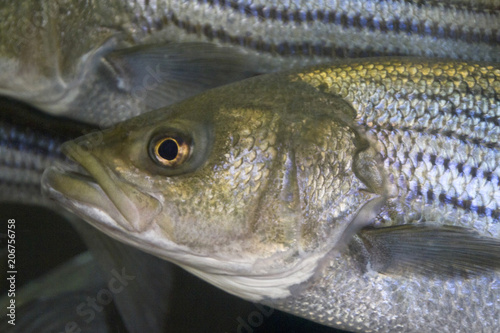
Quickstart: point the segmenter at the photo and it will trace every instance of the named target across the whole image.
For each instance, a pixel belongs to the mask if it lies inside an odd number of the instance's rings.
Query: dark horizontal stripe
[[[279,21],[285,23],[295,23],[299,24],[319,22],[338,25],[344,28],[350,28],[367,29],[371,31],[379,31],[385,33],[392,31],[398,33],[404,33],[413,35],[426,36],[442,39],[457,40],[464,41],[470,43],[476,43],[480,42],[493,45],[500,43],[500,31],[493,29],[489,34],[483,29],[476,30],[472,27],[469,29],[458,26],[455,30],[450,26],[441,26],[439,22],[434,22],[430,25],[426,24],[426,20],[415,21],[394,17],[391,19],[385,19],[379,20],[373,16],[364,17],[359,14],[351,16],[344,12],[316,10],[310,11],[299,10],[279,9],[275,7],[259,6],[254,6],[250,4],[224,0],[197,0],[201,3],[207,3],[213,6],[218,6],[224,9],[229,8],[248,17],[255,17],[262,21],[269,20]]]
[[[398,1],[390,0],[367,0],[372,2],[393,4],[396,3],[407,3],[415,6],[419,8],[424,8],[433,7],[441,9],[442,8],[449,10],[455,10],[458,12],[491,13],[500,11],[499,5],[495,5],[494,1],[490,1],[490,3],[479,3],[471,4],[470,0],[454,1],[453,2],[440,0],[402,0]],[[208,3],[214,5],[218,5],[222,7],[226,7],[230,6],[233,7],[239,3],[237,1],[225,0],[196,0],[200,3]],[[145,4],[148,5],[149,1]]]
[[[44,170],[33,170],[37,173],[38,179],[33,181],[29,178],[25,177],[19,179],[1,178],[0,179],[0,186],[11,186],[16,188],[30,186],[34,186],[32,187],[39,189],[37,194],[39,197],[40,193],[40,179],[42,176]],[[24,171],[16,170],[16,174],[20,174]],[[14,194],[15,195],[18,193]]]
[[[457,170],[459,175],[465,176],[469,176],[476,178],[484,179],[488,182],[495,180],[495,183],[499,183],[499,177],[492,172],[494,171],[481,169],[477,166],[472,166],[462,163],[456,163],[451,160],[447,158],[442,159],[442,163],[437,161],[441,161],[437,155],[431,154],[425,154],[425,156],[429,156],[429,161],[432,166],[442,165],[445,171],[451,171],[452,167]],[[417,152],[416,159],[417,163],[425,162],[424,161],[424,152]],[[405,151],[403,156],[407,159],[410,159],[410,151]],[[414,172],[417,167],[412,165],[411,171]],[[416,145],[416,141],[412,140],[412,146]]]
[[[398,50],[394,52],[379,52],[374,50],[370,47],[364,48],[347,48],[332,46],[326,46],[324,42],[314,44],[309,42],[295,43],[289,43],[285,42],[277,44],[269,43],[246,36],[237,36],[229,34],[223,29],[214,29],[208,24],[203,26],[179,20],[175,14],[171,12],[170,17],[163,17],[162,21],[155,22],[157,29],[162,29],[164,25],[172,24],[188,33],[193,34],[202,35],[211,41],[216,40],[220,42],[240,46],[262,52],[283,56],[310,56],[329,57],[348,58],[367,57],[390,56],[402,56],[407,54]]]
[[[33,167],[32,165],[23,165],[23,166],[12,164],[14,163],[2,163],[4,162],[0,163],[0,167],[5,168],[7,168],[13,170],[17,176],[17,177],[21,178],[20,175],[27,172],[32,172],[40,175],[41,176],[45,170],[45,168],[41,168],[41,169]],[[4,183],[9,181],[10,180],[12,181],[12,184],[22,182],[22,180],[17,179],[13,181],[11,179],[5,177],[5,174],[2,174],[2,177],[0,177],[0,182]]]
[[[461,11],[468,11],[488,13],[497,12],[500,10],[499,6],[492,1],[489,3],[477,3],[472,4],[469,0],[457,1],[449,2],[451,1],[435,0],[401,0],[407,3],[414,4],[421,8],[424,7],[429,7],[429,6],[454,10]],[[380,2],[395,2],[392,0],[377,0]]]
[[[458,171],[459,175],[468,176],[475,178],[479,177],[489,182],[493,180],[494,175],[492,171],[479,169],[478,167],[474,166],[470,166],[463,163],[456,163],[455,168]],[[450,162],[453,162],[449,158],[443,159],[443,163],[438,163],[439,156],[433,154],[429,154],[429,160],[432,166],[441,165],[443,166],[445,171],[451,170]],[[419,152],[416,157],[417,162],[424,162],[424,156],[423,152]],[[498,183],[498,177],[496,177],[496,183]]]
[[[324,41],[317,43],[304,42],[300,43],[291,43],[285,42],[277,44],[264,42],[264,41],[247,36],[239,36],[231,35],[221,28],[214,30],[209,24],[201,25],[179,20],[174,13],[170,13],[168,17],[163,17],[161,21],[155,21],[156,29],[161,30],[164,25],[172,24],[188,33],[206,37],[210,41],[216,40],[220,42],[240,46],[257,51],[282,56],[309,56],[347,58],[379,57],[388,56],[407,56],[410,54],[394,46],[394,52],[383,52],[374,50],[371,46],[365,48],[351,47],[327,46]]]
[[[27,142],[19,140],[10,140],[8,141],[0,140],[0,146],[9,149],[15,150],[26,154],[30,154],[34,153],[39,154],[45,156],[64,156],[59,151],[59,149],[55,149],[50,146],[47,146],[39,144],[31,144]],[[4,160],[4,155],[0,160],[0,161]]]
[[[500,210],[487,208],[486,206],[476,206],[472,204],[473,199],[461,199],[456,196],[450,196],[445,193],[442,193],[436,196],[432,189],[423,190],[419,181],[415,188],[407,188],[408,191],[426,199],[426,203],[430,203],[438,199],[440,203],[452,205],[455,208],[459,208],[468,211],[476,212],[480,216],[487,216],[500,221]],[[451,171],[451,169],[457,169],[459,176],[470,176],[474,178],[480,177],[489,182],[493,182],[498,185],[499,181],[498,176],[491,171],[487,170],[482,170],[475,166],[469,166],[463,163],[455,163],[449,159],[440,159],[438,155],[426,154],[422,152],[418,152],[415,157],[417,163],[421,163],[428,159],[433,166],[438,165],[442,165],[445,171]],[[391,152],[388,151],[388,156],[382,156],[385,161],[387,158],[392,166],[396,160],[399,162],[399,172],[402,172],[403,164],[395,158],[396,151],[394,150]],[[411,164],[409,173],[414,174],[418,167]],[[406,159],[410,159],[410,151],[405,151],[404,155]],[[415,146],[415,142],[412,142],[412,146]]]
[[[37,147],[25,147],[25,145],[14,142],[6,144],[5,142],[0,142],[0,146],[23,154],[27,158],[20,161],[14,160],[7,160],[4,155],[0,159],[0,166],[5,166],[15,168],[19,168],[31,170],[39,170],[44,171],[36,167],[32,155],[37,154],[49,159],[68,160],[68,158],[59,151],[52,151],[45,149]]]
[[[456,73],[450,76],[444,69],[440,75],[432,73],[424,74],[420,71],[413,75],[406,71],[400,73],[394,70],[391,72],[387,71],[383,72],[390,77],[401,78],[409,78],[409,87],[405,86],[405,89],[395,92],[391,96],[398,100],[405,99],[412,102],[415,101],[444,102],[448,104],[439,110],[440,115],[448,114],[454,116],[464,115],[468,118],[474,118],[487,123],[491,123],[496,126],[500,126],[500,115],[477,112],[475,108],[461,107],[464,104],[468,105],[471,101],[476,101],[476,96],[481,96],[481,102],[487,100],[488,105],[494,106],[500,103],[500,95],[495,88],[495,83],[498,79],[494,72],[500,69],[500,64],[490,64],[494,68],[486,73],[480,73],[485,69],[474,68],[474,71],[470,70],[463,66],[455,68]],[[365,82],[378,85],[390,89],[392,85],[388,85],[386,79],[380,75],[370,75],[362,77]],[[470,78],[479,81],[490,82],[484,89],[480,83],[475,83],[472,89],[466,81],[468,73]],[[425,83],[422,88],[433,88],[431,89],[426,89],[426,92],[420,92],[421,86],[418,84],[431,81],[444,89],[437,92],[432,92],[436,89],[429,83]],[[453,95],[458,93],[465,102],[456,107],[452,101]],[[455,86],[452,91],[443,93],[447,88],[443,85],[452,83],[459,86]],[[436,63],[431,62],[426,64],[429,69],[435,67]],[[403,66],[410,64],[412,63],[402,61]],[[467,72],[464,77],[462,71]],[[450,65],[445,62],[444,66]],[[436,67],[441,68],[441,65]],[[380,73],[376,71],[375,74]]]
[[[500,121],[497,115],[492,115],[481,113],[479,113],[472,109],[457,107],[450,102],[448,107],[439,110],[439,114],[443,116],[446,115],[450,115],[454,117],[458,117],[464,115],[468,118],[476,119],[482,122],[495,125],[496,126],[500,126]],[[473,91],[464,81],[463,83],[464,89],[460,89],[467,95],[473,96],[480,95],[486,98],[495,100],[496,103],[500,103],[500,96],[497,95],[492,86],[491,85],[491,90],[486,91],[482,88],[477,91]],[[420,93],[410,95],[412,100],[428,100],[432,99],[438,103],[442,101],[448,102],[449,98],[437,95],[431,96],[421,93]],[[447,75],[435,76],[435,81],[439,82],[450,78]]]
[[[9,200],[18,198],[19,196],[23,196],[29,191],[34,192],[30,194],[35,196],[40,197],[40,182],[17,182],[10,180],[4,179],[0,181],[0,196],[1,200],[5,203],[5,199]]]
[[[402,132],[414,132],[438,137],[440,136],[445,137],[451,139],[455,139],[465,144],[470,144],[475,146],[487,148],[492,149],[500,149],[500,144],[497,142],[485,141],[480,138],[472,138],[464,134],[458,134],[450,130],[445,130],[437,129],[429,130],[428,128],[420,127],[401,126],[399,127],[389,124],[382,125],[377,123],[370,125],[363,122],[358,122],[358,124],[368,130],[374,130],[378,132],[384,130],[391,132],[401,131]]]
[[[8,124],[2,123],[0,120],[0,146],[9,148],[13,148],[21,152],[27,150],[40,153],[45,155],[52,154],[59,151],[59,146],[67,139],[63,138],[56,138],[48,137],[39,132],[27,130],[28,131],[21,131],[17,128]]]
[[[429,189],[424,193],[421,187],[421,184],[418,184],[416,189],[409,189],[410,191],[414,191],[418,196],[425,197],[426,203],[431,203],[437,200],[439,202],[443,204],[451,205],[455,208],[477,213],[481,217],[490,217],[495,220],[500,221],[500,209],[492,209],[482,205],[478,206],[472,204],[473,200],[467,199],[461,199],[455,196],[450,196],[445,193],[440,193],[437,197],[432,189]]]
[[[494,171],[480,169],[479,167],[467,165],[463,163],[451,163],[452,161],[447,158],[438,163],[438,155],[428,154],[431,165],[434,166],[442,165],[445,171],[451,171],[452,167],[451,165],[454,165],[453,169],[457,169],[459,176],[470,176],[476,178],[484,179],[488,182],[496,181],[493,183],[499,183],[499,177],[492,172]],[[423,152],[419,152],[416,156],[417,163],[424,162],[424,156],[425,156]],[[410,159],[410,152],[406,151],[404,154],[405,159]],[[413,174],[417,167],[417,166],[411,166],[411,171]]]
[[[39,168],[35,166],[34,158],[38,159],[41,156],[47,159],[51,159],[68,160],[60,151],[59,147],[66,140],[62,138],[52,138],[47,136],[40,132],[27,129],[21,132],[17,127],[0,121],[0,147],[23,155],[23,159],[19,160],[10,158],[7,160],[8,154],[3,154],[0,158],[0,165],[15,168],[43,172]],[[38,155],[36,158],[34,155]]]
[[[445,171],[457,170],[459,178],[469,176],[473,178],[483,179],[490,183],[498,186],[500,182],[499,178],[493,171],[481,169],[477,166],[471,166],[464,163],[457,163],[448,158],[440,158],[440,156],[433,154],[426,154],[423,152],[417,152],[414,157],[418,165],[409,164],[410,174],[414,174],[419,167],[418,164],[429,161],[432,166],[442,166]],[[446,196],[444,203],[452,204],[456,207],[470,210],[488,215],[488,210],[484,207],[470,205],[472,201],[463,200],[450,196]],[[395,147],[393,149],[387,152],[387,156],[382,156],[383,159],[389,161],[389,165],[393,165],[398,161],[398,169],[400,173],[403,170],[404,162],[397,158],[397,152]],[[421,196],[425,196],[429,200],[434,200],[434,194],[429,192],[424,195],[421,190],[416,193]],[[410,150],[403,152],[404,159],[411,159]],[[416,141],[412,138],[411,146],[416,147]],[[384,132],[384,136],[388,137],[389,135]],[[398,143],[402,143],[400,139]],[[497,214],[497,220],[499,211]]]
[[[19,102],[5,98],[0,98],[0,105],[2,112],[0,112],[0,146],[19,151],[27,156],[33,153],[37,153],[46,156],[63,156],[59,151],[59,146],[64,142],[90,132],[96,129],[96,127],[72,120],[48,115]],[[0,162],[4,157],[0,155]]]

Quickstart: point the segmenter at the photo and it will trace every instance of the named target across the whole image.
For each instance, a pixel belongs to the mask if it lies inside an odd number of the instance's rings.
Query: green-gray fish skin
[[[21,100],[52,114],[63,115],[103,127],[153,109],[165,106],[210,88],[262,73],[333,61],[331,59],[377,56],[414,56],[448,58],[479,61],[500,61],[500,6],[497,0],[389,1],[330,0],[326,1],[270,1],[265,0],[225,1],[199,0],[153,0],[149,1],[121,0],[62,1],[56,0],[4,0],[0,6],[0,94]]]
[[[500,68],[498,64],[397,58],[393,59],[375,58],[344,62],[258,77],[208,91],[175,105],[134,118],[108,130],[66,143],[61,150],[80,166],[65,169],[55,166],[44,172],[42,182],[45,193],[110,236],[179,265],[224,290],[251,301],[260,302],[327,325],[359,332],[496,332],[500,315],[500,205],[498,140],[500,105]]]

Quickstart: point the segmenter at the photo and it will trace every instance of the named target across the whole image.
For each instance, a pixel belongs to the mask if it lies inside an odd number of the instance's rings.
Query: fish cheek
[[[188,175],[173,177],[169,181],[167,186],[162,189],[164,200],[162,215],[162,220],[157,223],[178,245],[185,245],[200,253],[212,252],[214,247],[227,245],[244,234],[245,226],[245,218],[241,208],[233,199],[237,194],[231,190],[219,173],[214,174],[213,177],[204,177],[204,171]]]
[[[178,212],[178,218],[175,222],[175,239],[180,244],[186,245],[201,252],[216,248],[218,253],[252,246],[252,229],[262,193],[266,188],[277,152],[277,135],[279,118],[273,113],[262,113],[257,110],[240,110],[232,116],[220,116],[211,154],[206,163],[199,169],[192,173],[173,178],[171,187],[166,189],[165,200],[170,201]]]

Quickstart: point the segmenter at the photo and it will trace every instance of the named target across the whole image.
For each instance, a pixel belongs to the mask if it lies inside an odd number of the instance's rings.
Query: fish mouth
[[[116,228],[118,226],[129,232],[142,232],[148,230],[155,218],[161,210],[160,201],[148,194],[142,192],[132,185],[123,180],[109,168],[102,163],[82,145],[77,144],[72,141],[62,145],[61,150],[73,162],[56,164],[46,169],[42,177],[42,192],[50,198],[56,201],[91,223],[95,222]]]

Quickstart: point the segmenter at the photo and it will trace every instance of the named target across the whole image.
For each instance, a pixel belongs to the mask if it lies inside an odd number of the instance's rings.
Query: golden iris
[[[164,166],[171,167],[175,167],[181,165],[189,156],[190,150],[190,146],[185,141],[178,137],[168,136],[164,136],[166,137],[159,138],[154,145],[153,152],[154,157],[158,163]]]

